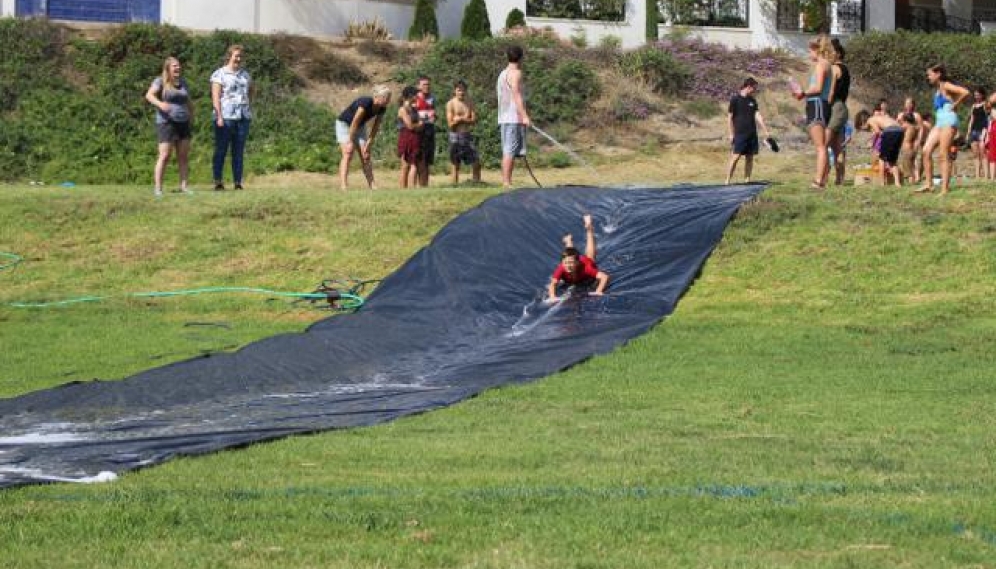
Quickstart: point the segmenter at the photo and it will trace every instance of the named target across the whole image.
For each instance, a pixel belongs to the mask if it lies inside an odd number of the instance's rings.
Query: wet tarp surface
[[[518,191],[494,197],[450,222],[427,246],[381,283],[360,312],[321,320],[304,332],[277,336],[253,343],[235,352],[201,357],[146,371],[124,380],[73,383],[0,401],[0,487],[50,480],[85,479],[103,472],[120,472],[165,461],[173,456],[203,453],[293,434],[374,424],[452,404],[496,386],[534,380],[610,350],[643,333],[670,314],[721,237],[724,228],[739,206],[762,192],[763,185],[658,189],[616,189],[577,187]],[[597,297],[577,292],[552,305],[540,299],[559,258],[563,234],[572,233],[580,249],[584,243],[581,213],[590,212],[595,219],[599,266],[613,276],[608,295]]]

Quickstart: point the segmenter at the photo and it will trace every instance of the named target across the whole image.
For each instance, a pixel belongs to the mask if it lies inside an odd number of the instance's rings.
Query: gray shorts
[[[340,120],[336,120],[335,128],[337,144],[344,145],[350,141],[349,135],[350,125]],[[357,139],[361,145],[365,143],[367,139],[366,125],[362,125],[357,134]]]
[[[503,156],[516,157],[522,157],[526,155],[526,126],[522,124],[514,123],[499,124],[500,129],[502,152]]]
[[[827,126],[828,128],[836,133],[841,133],[848,122],[849,116],[849,112],[846,104],[840,101],[836,101],[832,104],[829,122]]]

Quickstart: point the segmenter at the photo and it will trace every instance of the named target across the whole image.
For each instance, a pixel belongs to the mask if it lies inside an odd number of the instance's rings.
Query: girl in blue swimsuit
[[[932,154],[938,146],[943,150],[940,154],[941,186],[941,196],[949,193],[952,164],[948,150],[957,134],[959,118],[955,110],[969,94],[968,90],[949,81],[945,66],[935,65],[926,71],[927,78],[931,85],[937,88],[933,101],[935,112],[935,121],[924,145],[923,153],[924,175],[924,185],[915,192],[921,193],[933,191],[933,167]]]

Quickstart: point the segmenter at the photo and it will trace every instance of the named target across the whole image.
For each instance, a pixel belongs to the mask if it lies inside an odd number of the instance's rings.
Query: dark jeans
[[[231,145],[231,161],[234,184],[241,184],[243,179],[243,159],[245,146],[249,131],[250,119],[241,119],[239,120],[225,120],[223,128],[214,123],[215,145],[213,160],[213,175],[216,182],[222,181],[222,174],[226,153]]]

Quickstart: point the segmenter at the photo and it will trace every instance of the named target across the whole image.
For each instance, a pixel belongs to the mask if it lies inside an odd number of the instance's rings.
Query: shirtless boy
[[[461,163],[472,166],[473,178],[474,183],[481,181],[481,168],[472,130],[478,121],[474,104],[467,94],[467,86],[464,81],[460,80],[455,84],[453,97],[446,103],[446,115],[449,132],[449,151],[452,170],[452,183],[456,186],[459,182],[459,174]]]

